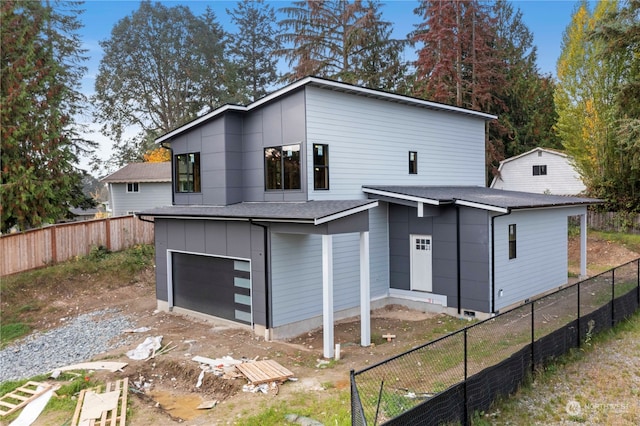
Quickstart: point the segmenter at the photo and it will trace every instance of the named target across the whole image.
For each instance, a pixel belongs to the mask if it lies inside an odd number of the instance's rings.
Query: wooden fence
[[[640,234],[640,214],[633,214],[622,212],[598,212],[588,211],[587,224],[589,228],[601,231],[621,232],[628,233]]]
[[[148,222],[144,222],[133,216],[123,216],[111,218],[92,220],[55,225],[14,234],[0,236],[0,277],[53,264],[89,254],[92,247],[103,246],[112,251],[119,251],[137,244],[152,244],[154,240],[154,225]]]

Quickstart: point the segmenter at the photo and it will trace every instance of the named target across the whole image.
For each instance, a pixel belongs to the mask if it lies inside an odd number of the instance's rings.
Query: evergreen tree
[[[403,78],[404,69],[399,56],[405,42],[390,39],[390,23],[381,21],[380,2],[372,1],[365,5],[361,0],[350,1],[342,0],[310,1],[294,1],[292,6],[280,9],[287,17],[279,22],[282,31],[278,38],[285,47],[280,51],[288,61],[292,71],[284,76],[286,80],[293,81],[311,75],[329,78],[353,84],[364,84],[375,87],[402,87],[398,82]]]
[[[95,203],[82,193],[82,172],[75,167],[78,152],[92,148],[89,144],[79,141],[72,117],[81,107],[82,98],[77,89],[83,69],[79,64],[83,58],[75,32],[79,27],[77,19],[77,3],[56,3],[58,12],[54,10],[49,3],[9,1],[0,3],[0,32],[1,46],[0,99],[2,140],[0,196],[1,200],[1,229],[3,233],[15,225],[24,230],[67,217],[70,207],[91,207]],[[60,13],[67,5],[73,9],[71,14]]]
[[[264,0],[243,0],[238,2],[235,9],[231,10],[227,9],[227,13],[238,28],[237,33],[229,35],[229,53],[237,67],[238,80],[241,85],[238,89],[242,91],[240,102],[244,104],[254,101],[266,95],[268,91],[278,80],[277,63],[277,57],[276,53],[281,47],[277,38],[276,18],[274,10],[270,5],[265,5]]]
[[[233,79],[228,80],[229,67],[224,54],[224,33],[210,7],[203,17],[197,17],[185,6],[166,7],[162,4],[143,1],[138,9],[118,22],[112,30],[110,39],[101,42],[104,52],[96,82],[96,94],[93,100],[96,107],[95,119],[102,124],[102,131],[114,141],[114,164],[123,165],[132,161],[141,161],[145,152],[152,147],[152,140],[159,135],[170,131],[194,118],[205,109],[214,108],[228,101]],[[138,131],[137,135],[130,136],[131,129]]]

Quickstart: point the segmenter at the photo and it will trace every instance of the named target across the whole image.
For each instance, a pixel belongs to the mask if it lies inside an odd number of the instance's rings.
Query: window
[[[417,152],[413,151],[409,151],[409,174],[416,174],[418,173]]]
[[[139,192],[139,185],[136,181],[136,183],[127,183],[127,193],[135,193]]]
[[[510,224],[509,227],[509,259],[513,259],[516,258],[516,224]]]
[[[314,180],[314,189],[319,190],[329,190],[329,160],[328,145],[324,144],[314,144],[313,147]]]
[[[534,165],[533,168],[533,174],[534,176],[543,175],[547,175],[547,166],[545,165]]]
[[[265,148],[264,152],[265,158],[265,188],[268,190],[280,189],[289,190],[301,188],[300,164],[300,144],[276,147]]]
[[[180,154],[175,156],[175,164],[176,176],[175,180],[176,184],[176,192],[183,193],[201,192],[200,165],[200,153],[189,153],[187,154]]]

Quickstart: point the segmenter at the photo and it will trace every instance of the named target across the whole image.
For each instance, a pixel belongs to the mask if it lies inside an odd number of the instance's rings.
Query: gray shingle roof
[[[377,201],[366,199],[360,200],[333,200],[298,202],[246,202],[225,206],[204,206],[198,205],[161,207],[140,212],[136,215],[143,216],[187,218],[212,218],[247,219],[298,222],[304,222],[318,224],[323,223],[351,214],[370,209],[377,205]]]
[[[103,182],[114,183],[150,182],[171,182],[172,178],[171,173],[171,162],[163,162],[159,163],[131,163],[102,179]]]
[[[362,190],[373,198],[377,195],[422,202],[438,205],[443,204],[475,205],[475,207],[491,210],[506,210],[538,208],[595,204],[603,201],[597,199],[565,196],[540,194],[496,189],[483,187],[463,186],[364,186]]]

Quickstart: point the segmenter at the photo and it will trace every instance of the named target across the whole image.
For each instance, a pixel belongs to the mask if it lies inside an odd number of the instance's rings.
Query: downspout
[[[160,143],[160,147],[166,149],[170,151],[171,163],[171,189],[172,205],[175,205],[175,188],[174,184],[175,184],[174,180],[175,172],[174,167],[175,167],[173,159],[173,151],[170,145],[165,145],[164,143]]]
[[[462,311],[461,308],[461,277],[460,275],[461,271],[460,248],[460,209],[458,205],[456,205],[456,265],[457,273],[456,271],[457,279],[457,295],[458,315],[460,315]]]
[[[250,225],[254,225],[263,228],[263,235],[264,245],[263,249],[264,253],[265,289],[265,313],[266,317],[265,326],[268,331],[270,328],[270,309],[271,303],[269,294],[269,290],[270,282],[269,277],[268,234],[268,226],[253,222],[253,219],[250,218],[249,221]]]
[[[495,313],[495,219],[500,217],[512,214],[510,209],[505,213],[493,216],[492,215],[491,222],[491,277],[491,300],[490,313]]]

